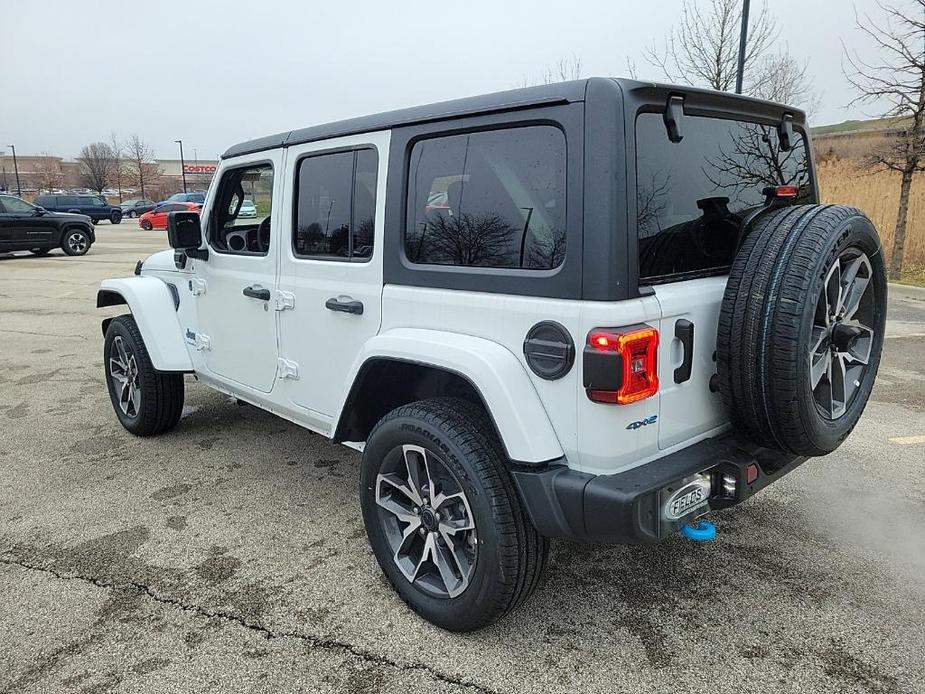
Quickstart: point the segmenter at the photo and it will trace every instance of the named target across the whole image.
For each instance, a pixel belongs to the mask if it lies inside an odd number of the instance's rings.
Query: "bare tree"
[[[898,136],[889,138],[868,157],[866,163],[874,169],[895,171],[901,174],[900,193],[889,272],[890,279],[901,278],[907,228],[909,201],[914,174],[925,169],[925,0],[908,0],[902,5],[878,4],[885,17],[878,23],[868,16],[856,17],[857,29],[863,33],[878,52],[875,58],[864,59],[857,52],[845,50],[845,75],[859,95],[852,103],[887,104],[880,116],[893,119],[900,130]]]
[[[128,168],[136,184],[140,189],[142,198],[145,198],[145,186],[153,187],[156,183],[160,173],[157,164],[153,162],[154,154],[149,145],[136,134],[132,134],[125,146]]]
[[[100,193],[113,182],[118,164],[118,157],[109,144],[104,142],[96,142],[82,147],[77,158],[80,168],[81,180],[85,186]]]
[[[582,78],[582,61],[577,55],[573,55],[560,57],[556,63],[546,66],[540,79],[535,79],[525,76],[517,85],[521,87],[525,87],[534,86],[540,84],[552,84],[565,81],[577,80]]]
[[[759,98],[784,104],[801,106],[810,116],[818,106],[819,100],[812,81],[808,73],[808,63],[797,59],[784,50],[774,54],[763,55],[757,61],[748,94]]]
[[[697,86],[707,86],[716,90],[728,91],[735,87],[741,19],[741,2],[737,0],[711,0],[708,8],[702,9],[691,0],[684,0],[679,24],[667,35],[661,48],[654,45],[644,52],[646,60],[661,71],[667,80]],[[776,22],[769,12],[765,3],[760,10],[750,18],[745,62],[747,66],[767,52],[779,34]]]
[[[41,156],[34,165],[34,169],[39,188],[50,191],[62,185],[64,179],[64,175],[60,165],[60,159],[50,156],[47,152],[43,152]]]
[[[725,91],[733,90],[736,82],[742,11],[742,0],[710,0],[709,4],[684,0],[680,20],[665,38],[662,46],[654,45],[644,52],[645,60],[669,81]],[[778,24],[764,3],[758,12],[750,16],[746,48],[743,87],[744,93],[764,99],[801,107],[808,111],[815,107],[817,99],[813,85],[807,71],[807,63],[796,60],[785,47],[775,54],[770,52],[779,35]],[[637,66],[628,59],[627,66],[631,76],[636,77]]]

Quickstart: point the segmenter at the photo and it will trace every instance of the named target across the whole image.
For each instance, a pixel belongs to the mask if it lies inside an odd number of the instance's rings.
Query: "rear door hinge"
[[[194,278],[189,280],[189,289],[192,295],[197,296],[204,294],[206,291],[206,284],[205,280],[198,278]]]
[[[291,292],[281,290],[277,290],[275,297],[275,309],[278,311],[290,310],[294,309],[295,299],[295,295]]]
[[[278,358],[278,379],[287,379],[298,380],[299,376],[299,367],[296,362],[282,358]]]
[[[212,344],[211,338],[204,334],[194,332],[188,328],[185,335],[187,343],[193,345],[197,351],[210,351]]]

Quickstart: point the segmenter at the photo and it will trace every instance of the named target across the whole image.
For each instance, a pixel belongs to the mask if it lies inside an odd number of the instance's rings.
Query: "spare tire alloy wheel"
[[[405,444],[385,460],[376,481],[376,502],[378,506],[379,519],[396,565],[408,581],[430,595],[437,598],[456,597],[467,589],[477,558],[477,540],[475,523],[469,502],[456,476],[436,454],[416,445]]]
[[[873,293],[870,288],[873,271],[867,255],[858,249],[851,248],[842,253],[833,264],[826,277],[818,301],[813,324],[810,360],[811,384],[815,401],[824,415],[834,420],[843,416],[857,395],[869,364],[874,337],[874,303],[869,295]]]
[[[720,312],[717,339],[717,370],[720,392],[734,429],[761,446],[785,450],[800,456],[820,456],[832,452],[848,437],[862,415],[874,385],[883,343],[886,312],[886,277],[879,237],[871,221],[855,208],[836,205],[799,205],[766,211],[752,223],[731,268]]]
[[[109,373],[116,386],[119,406],[122,412],[128,417],[135,418],[140,412],[142,401],[142,393],[139,381],[139,369],[135,355],[130,346],[125,342],[121,336],[117,335],[112,341],[109,358]]]

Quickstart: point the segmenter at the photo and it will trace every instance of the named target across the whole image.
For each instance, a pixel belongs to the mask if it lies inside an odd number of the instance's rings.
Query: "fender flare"
[[[344,393],[338,409],[338,420],[343,416],[347,397],[365,364],[377,360],[392,360],[415,363],[452,372],[468,380],[480,395],[495,424],[509,458],[517,463],[542,463],[561,458],[564,454],[558,439],[534,386],[522,364],[512,352],[500,344],[486,339],[462,334],[427,329],[397,328],[379,334],[367,341],[354,364],[345,383]]]
[[[177,315],[178,297],[177,291],[159,278],[137,276],[133,277],[103,280],[97,294],[97,308],[115,305],[127,304],[138,326],[154,368],[160,371],[193,371],[193,366]],[[103,321],[103,334],[111,319]]]

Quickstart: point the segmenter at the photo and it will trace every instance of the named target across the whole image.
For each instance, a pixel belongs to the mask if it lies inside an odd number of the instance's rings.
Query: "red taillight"
[[[650,397],[658,392],[657,358],[658,330],[647,326],[624,330],[595,330],[588,334],[588,346],[592,352],[589,356],[586,349],[585,370],[585,385],[589,399],[598,402],[616,404],[628,404]],[[606,362],[602,362],[594,353],[612,354],[615,358],[613,364],[608,367]],[[607,368],[620,369],[618,373],[600,373]]]
[[[793,198],[797,197],[800,189],[796,186],[777,186],[775,189],[775,196],[781,198]]]

